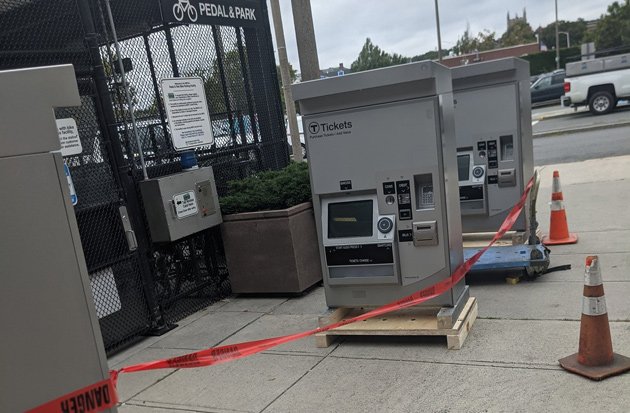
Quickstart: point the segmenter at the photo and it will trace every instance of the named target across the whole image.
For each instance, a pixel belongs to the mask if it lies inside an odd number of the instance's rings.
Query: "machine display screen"
[[[470,154],[465,154],[457,156],[458,170],[458,175],[459,181],[465,181],[469,180],[469,176]]]
[[[328,204],[328,238],[341,238],[364,237],[372,236],[373,232],[373,200],[363,200],[359,201],[332,203]]]

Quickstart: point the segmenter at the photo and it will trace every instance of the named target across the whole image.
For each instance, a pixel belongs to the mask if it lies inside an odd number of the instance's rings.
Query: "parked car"
[[[531,95],[531,103],[537,103],[558,100],[564,95],[564,86],[565,70],[558,70],[551,73],[541,75],[530,87]]]
[[[605,114],[612,111],[620,100],[627,100],[630,96],[630,55],[624,54],[577,62],[567,64],[567,77],[564,84],[565,96],[562,105],[575,107],[588,105],[590,112],[595,115]]]

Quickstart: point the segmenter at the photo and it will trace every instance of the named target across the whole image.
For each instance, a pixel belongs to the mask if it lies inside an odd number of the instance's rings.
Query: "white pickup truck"
[[[618,101],[630,98],[630,54],[625,54],[577,62],[567,64],[564,88],[565,94],[562,99],[563,105],[575,107],[588,105],[591,113],[597,115],[609,113],[614,109]]]

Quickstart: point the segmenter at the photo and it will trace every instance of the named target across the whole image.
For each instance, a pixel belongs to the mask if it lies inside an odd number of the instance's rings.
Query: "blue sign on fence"
[[[69,188],[70,196],[71,201],[73,206],[77,205],[78,201],[78,197],[77,197],[76,193],[68,166],[67,166],[64,161],[64,169],[68,184]]]

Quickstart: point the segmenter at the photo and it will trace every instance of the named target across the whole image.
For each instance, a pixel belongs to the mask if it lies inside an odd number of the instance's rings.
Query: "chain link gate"
[[[81,154],[65,157],[73,179],[78,199],[75,210],[106,350],[111,353],[129,344],[142,335],[164,331],[171,324],[229,294],[229,282],[220,233],[217,228],[204,231],[171,244],[160,245],[151,243],[137,183],[144,178],[138,160],[140,151],[144,156],[149,177],[153,178],[180,172],[179,154],[173,150],[159,87],[160,78],[195,76],[203,78],[216,143],[195,151],[200,166],[213,166],[219,195],[225,194],[228,181],[248,176],[261,170],[283,168],[288,162],[289,156],[265,0],[213,1],[214,7],[221,7],[227,17],[223,19],[200,14],[199,0],[110,0],[112,13],[122,56],[115,53],[112,29],[107,18],[105,0],[0,0],[0,70],[24,67],[68,63],[74,64],[83,105],[78,108],[61,108],[55,112],[58,119],[71,118],[76,121],[83,149]],[[132,97],[141,148],[136,144],[117,60],[122,59]],[[230,19],[228,9],[236,5],[244,17],[246,8],[249,19]],[[137,244],[136,249],[123,222],[123,213],[131,222]],[[198,13],[196,25],[190,18],[191,7]],[[180,7],[185,8],[186,16],[179,15]]]

